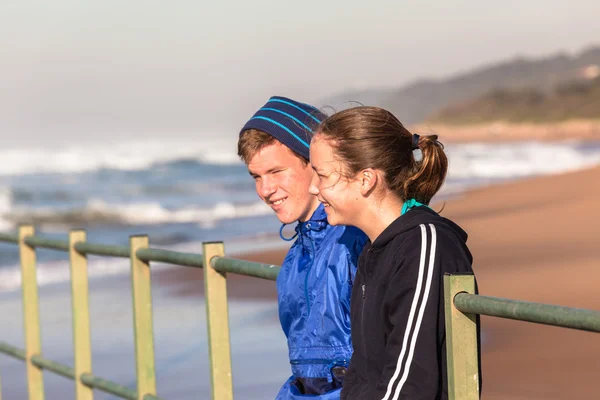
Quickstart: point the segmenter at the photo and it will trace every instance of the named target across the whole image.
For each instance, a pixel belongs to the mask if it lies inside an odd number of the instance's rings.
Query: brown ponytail
[[[403,191],[406,198],[404,200],[412,198],[424,204],[428,204],[444,183],[448,167],[448,160],[442,143],[438,141],[438,135],[430,135],[426,136],[421,136],[418,143],[418,146],[422,153],[422,157],[421,161],[417,162],[417,171],[403,183]]]

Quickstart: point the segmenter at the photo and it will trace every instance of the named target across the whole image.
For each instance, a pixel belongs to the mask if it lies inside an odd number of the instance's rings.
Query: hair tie
[[[420,148],[419,147],[420,135],[416,134],[413,134],[412,137],[412,150],[416,150]]]

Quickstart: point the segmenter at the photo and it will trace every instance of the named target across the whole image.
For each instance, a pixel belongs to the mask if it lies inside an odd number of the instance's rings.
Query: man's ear
[[[368,168],[359,172],[358,178],[361,184],[360,187],[361,194],[364,196],[368,196],[375,188],[380,178],[379,174],[372,168]]]

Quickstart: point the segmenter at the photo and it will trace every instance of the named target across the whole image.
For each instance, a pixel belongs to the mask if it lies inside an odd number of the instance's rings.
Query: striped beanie
[[[309,159],[309,146],[313,132],[316,128],[327,116],[313,106],[295,101],[288,98],[277,96],[273,96],[268,101],[244,126],[240,131],[240,135],[245,131],[251,129],[259,130],[271,135],[293,151],[307,160]]]

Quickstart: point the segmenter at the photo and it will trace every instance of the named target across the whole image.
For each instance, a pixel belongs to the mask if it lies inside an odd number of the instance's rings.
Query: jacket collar
[[[295,228],[297,233],[302,234],[306,234],[311,231],[320,231],[324,229],[328,226],[327,217],[323,204],[319,204],[317,208],[313,213],[310,219],[306,221],[302,222],[298,222]]]

